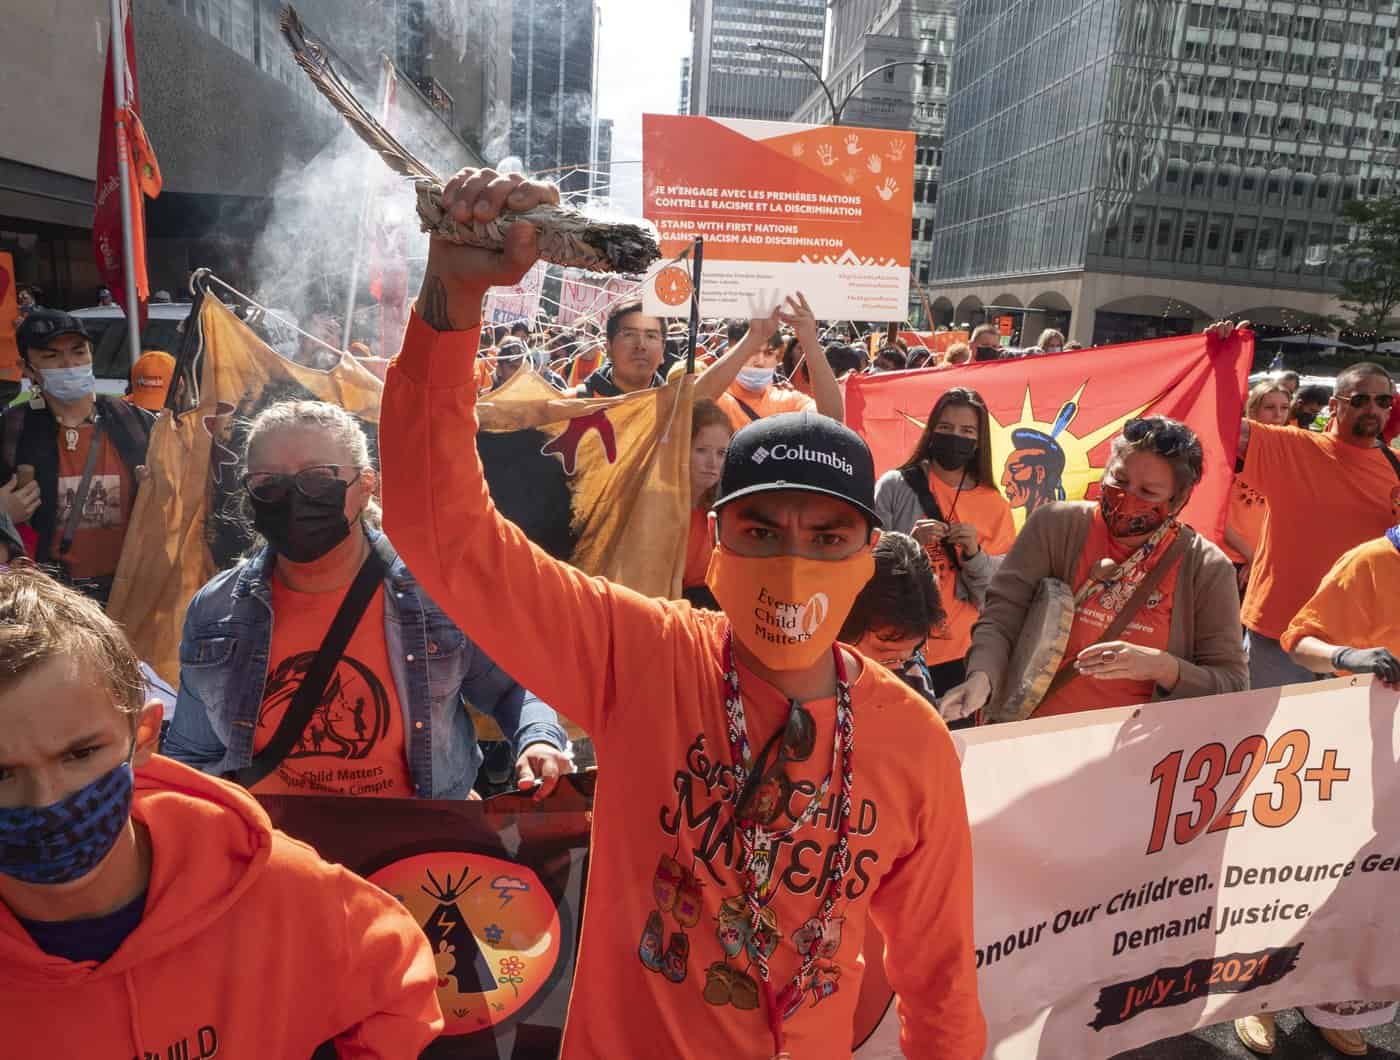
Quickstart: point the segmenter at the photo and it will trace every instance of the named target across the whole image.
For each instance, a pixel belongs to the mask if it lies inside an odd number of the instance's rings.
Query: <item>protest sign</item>
[[[0,326],[0,381],[18,382],[20,378],[20,358],[16,341],[14,324],[19,317],[13,257],[9,252],[0,252],[0,321],[5,326]]]
[[[750,317],[755,294],[804,292],[819,319],[903,320],[907,317],[913,197],[914,134],[910,132],[684,116],[643,115],[644,215],[658,226],[663,257],[642,286],[646,312],[667,317],[682,313],[690,298],[690,275],[685,263],[670,262],[698,237],[706,242],[700,310],[707,316]]]
[[[1097,499],[1098,484],[1106,464],[1111,441],[1133,417],[1162,414],[1184,422],[1198,434],[1205,452],[1204,476],[1184,511],[1183,519],[1218,543],[1222,541],[1248,373],[1253,355],[1253,335],[1245,332],[1224,340],[1201,334],[941,369],[852,376],[845,384],[846,422],[866,439],[874,455],[877,474],[898,466],[913,452],[939,395],[954,387],[970,387],[982,395],[990,412],[993,467],[997,485],[1011,504],[1018,529],[1033,510],[1055,500]]]
[[[547,266],[545,262],[539,261],[513,286],[491,288],[486,297],[483,316],[483,321],[488,324],[511,324],[521,320],[533,326],[539,311]]]
[[[564,272],[556,321],[561,325],[572,326],[582,323],[593,323],[600,327],[612,307],[636,289],[634,283],[618,277],[608,277],[569,269]]]
[[[566,777],[551,798],[541,803],[514,794],[482,802],[363,798],[354,802],[354,813],[346,813],[347,799],[321,796],[272,796],[259,798],[277,828],[312,845],[325,859],[345,865],[396,897],[426,933],[438,967],[438,999],[447,1023],[443,1035],[421,1054],[428,1060],[469,1060],[506,1057],[528,1060],[557,1057],[573,974],[587,865],[592,776]]]
[[[1400,951],[1376,930],[1390,920],[1400,868],[1400,729],[1396,693],[1364,680],[1349,679],[962,731],[964,784],[973,832],[979,989],[995,1060],[1028,1060],[1035,1057],[1105,1057],[1209,1024],[1309,1002],[1400,997]],[[892,1012],[857,1058],[879,1060],[900,1056]]]

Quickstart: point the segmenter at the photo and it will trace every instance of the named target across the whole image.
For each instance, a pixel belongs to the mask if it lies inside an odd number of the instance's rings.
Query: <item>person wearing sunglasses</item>
[[[188,607],[180,650],[181,673],[177,708],[164,749],[171,757],[209,773],[234,778],[257,793],[463,799],[471,794],[483,757],[465,701],[496,719],[515,756],[517,786],[544,797],[571,766],[558,716],[475,646],[428,598],[377,526],[376,477],[363,431],[349,412],[325,402],[303,401],[270,406],[253,420],[245,444],[244,497],[263,547],[201,588]]]
[[[1269,511],[1262,528],[1241,613],[1248,645],[1251,687],[1268,688],[1314,680],[1316,674],[1292,661],[1278,640],[1333,565],[1346,552],[1385,533],[1396,521],[1400,463],[1380,438],[1394,403],[1394,384],[1383,367],[1365,361],[1345,368],[1338,376],[1335,395],[1329,402],[1330,420],[1326,431],[1304,431],[1245,420],[1241,433],[1242,477],[1266,500]]]
[[[939,706],[945,718],[966,716],[1005,697],[1009,663],[1023,634],[1033,598],[1043,579],[1058,579],[1074,591],[1074,613],[1067,649],[1047,693],[1033,712],[1038,717],[1232,692],[1248,688],[1234,567],[1217,547],[1178,519],[1202,475],[1203,451],[1194,433],[1179,421],[1157,416],[1130,420],[1112,443],[1097,502],[1055,502],[1034,511],[992,579],[967,660],[968,680],[945,696]]]
[[[893,674],[836,641],[844,622],[875,569],[874,461],[866,444],[849,428],[812,410],[763,417],[736,432],[726,450],[708,526],[715,545],[706,580],[722,611],[649,597],[578,570],[539,549],[492,504],[477,450],[472,362],[486,289],[515,281],[539,256],[536,228],[516,221],[496,253],[431,238],[422,292],[386,384],[381,421],[386,528],[431,597],[509,670],[590,733],[599,763],[592,832],[587,902],[562,1057],[770,1058],[847,1056],[853,1045],[867,924],[877,924],[887,940],[884,959],[908,1056],[981,1060],[987,1039],[977,994],[972,917],[971,843],[956,747],[934,709]],[[460,223],[558,202],[557,188],[487,171],[459,173],[444,189],[444,205]]]

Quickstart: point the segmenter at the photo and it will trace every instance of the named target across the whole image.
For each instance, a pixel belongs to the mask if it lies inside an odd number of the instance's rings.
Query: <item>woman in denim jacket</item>
[[[187,612],[180,649],[181,673],[177,710],[163,749],[170,757],[217,776],[244,768],[272,737],[361,565],[388,543],[371,525],[376,479],[363,432],[347,411],[324,402],[283,403],[261,412],[250,428],[246,442],[244,489],[264,546],[240,564],[216,576],[195,595]],[[380,591],[372,598],[300,738],[280,764],[253,788],[267,794],[313,793],[459,799],[469,797],[483,757],[465,701],[495,717],[516,755],[517,784],[545,796],[572,766],[564,750],[568,739],[554,711],[496,666],[423,593],[406,567],[394,555]]]

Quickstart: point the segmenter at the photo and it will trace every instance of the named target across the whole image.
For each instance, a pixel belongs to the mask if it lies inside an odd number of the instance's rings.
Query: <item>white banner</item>
[[[610,277],[569,269],[564,272],[559,299],[557,322],[568,327],[583,322],[593,322],[600,325],[614,305],[636,290],[637,283],[617,277]]]
[[[974,844],[976,923],[980,995],[990,1032],[989,1057],[1006,1060],[1048,1057],[1102,1058],[1230,1018],[1307,1003],[1400,997],[1396,894],[1400,892],[1400,741],[1397,737],[1397,694],[1362,680],[1346,680],[1092,713],[958,733]],[[862,1060],[900,1056],[893,1007],[856,1056]]]
[[[518,321],[524,321],[533,327],[540,305],[547,265],[544,261],[535,264],[515,286],[491,288],[486,297],[484,319],[487,324],[512,324]]]

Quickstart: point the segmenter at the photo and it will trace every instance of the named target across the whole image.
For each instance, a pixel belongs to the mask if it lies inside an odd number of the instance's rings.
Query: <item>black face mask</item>
[[[952,471],[964,469],[976,456],[978,449],[977,440],[958,435],[946,433],[934,433],[930,443],[930,455],[943,470]]]
[[[1000,347],[996,346],[978,346],[973,348],[974,361],[979,362],[994,361],[1000,359],[1001,355]]]
[[[276,502],[261,501],[254,497],[249,497],[254,514],[254,526],[278,554],[295,563],[311,563],[326,555],[350,535],[350,525],[344,512],[346,494],[349,483],[341,481],[328,489],[328,496],[311,499],[296,489],[289,490],[287,496]]]
[[[1316,418],[1317,414],[1309,411],[1299,411],[1297,415],[1297,422],[1299,426],[1306,429],[1310,427]]]

